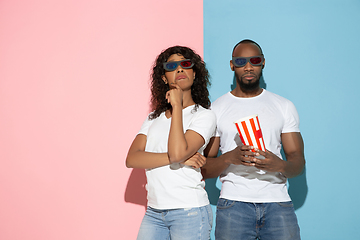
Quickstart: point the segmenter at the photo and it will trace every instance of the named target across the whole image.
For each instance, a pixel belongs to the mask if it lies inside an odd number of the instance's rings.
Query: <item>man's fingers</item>
[[[245,162],[241,165],[248,166],[255,166],[255,163]]]
[[[250,151],[246,151],[244,152],[245,156],[254,157],[258,155],[258,153]]]
[[[245,151],[252,150],[255,148],[253,146],[247,145],[243,145],[237,148],[241,149],[239,150]]]

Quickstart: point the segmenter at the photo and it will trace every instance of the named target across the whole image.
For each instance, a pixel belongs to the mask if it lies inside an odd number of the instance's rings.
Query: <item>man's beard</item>
[[[250,91],[254,90],[258,88],[260,84],[260,79],[262,75],[262,71],[261,70],[260,74],[254,82],[247,83],[241,79],[241,76],[238,76],[235,71],[235,74],[236,80],[242,90],[249,91]]]

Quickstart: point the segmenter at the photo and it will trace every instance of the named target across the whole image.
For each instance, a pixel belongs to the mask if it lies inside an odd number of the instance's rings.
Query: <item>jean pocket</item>
[[[232,207],[235,203],[235,201],[221,198],[219,200],[218,199],[217,208],[224,209]]]
[[[292,201],[287,201],[289,202],[278,202],[277,204],[282,207],[287,207],[292,208],[293,206],[293,205]]]

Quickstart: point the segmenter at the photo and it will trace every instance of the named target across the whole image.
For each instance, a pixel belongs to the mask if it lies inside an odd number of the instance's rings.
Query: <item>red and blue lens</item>
[[[177,69],[179,65],[183,68],[185,69],[189,69],[193,67],[194,63],[189,59],[185,59],[180,61],[175,61],[167,62],[163,63],[164,69],[167,71],[173,71]]]
[[[232,63],[237,67],[243,67],[248,63],[246,62],[250,62],[250,64],[254,66],[258,66],[262,65],[262,64],[264,60],[263,56],[254,56],[250,57],[233,57],[232,59]]]

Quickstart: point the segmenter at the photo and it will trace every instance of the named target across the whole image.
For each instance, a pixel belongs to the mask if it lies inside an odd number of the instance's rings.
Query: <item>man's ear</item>
[[[168,84],[168,82],[165,76],[166,75],[162,75],[161,77],[165,84]]]
[[[262,69],[264,69],[265,65],[265,57],[264,60],[262,64]]]
[[[230,62],[230,67],[233,72],[235,67],[233,64],[231,59]]]

